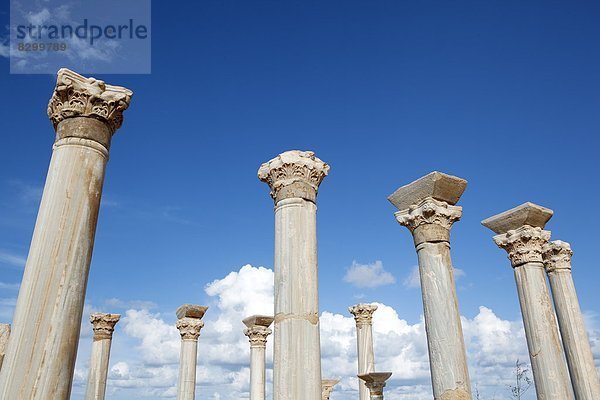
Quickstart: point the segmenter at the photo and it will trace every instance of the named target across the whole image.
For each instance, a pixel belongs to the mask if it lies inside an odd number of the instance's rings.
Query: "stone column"
[[[327,379],[326,380],[322,380],[322,400],[329,400],[334,387],[338,382],[339,384],[339,380]]]
[[[356,324],[357,340],[358,368],[358,374],[360,375],[375,371],[374,360],[373,340],[372,325],[372,318],[373,314],[377,309],[377,305],[365,304],[358,304],[349,308],[349,310],[354,316]],[[369,391],[363,380],[359,379],[359,400],[369,400]]]
[[[563,346],[565,352],[572,385],[577,400],[589,400],[600,399],[600,384],[583,318],[571,273],[571,261],[572,251],[569,243],[558,241],[552,241],[544,246],[543,251],[544,264],[549,280],[559,325]]]
[[[125,88],[106,84],[102,81],[84,77],[66,69],[61,69],[58,73],[56,88],[48,106],[48,114],[56,131],[56,138],[27,261],[14,315],[11,337],[0,376],[0,399],[55,400],[67,400],[70,395],[82,317],[88,274],[92,253],[106,165],[112,136],[121,125],[123,118],[122,113],[128,107],[132,92]]]
[[[10,329],[11,325],[9,324],[0,324],[0,370],[1,370],[5,353],[8,342],[10,335]]]
[[[267,337],[273,332],[268,328],[272,323],[274,318],[270,316],[255,315],[242,320],[247,328],[244,333],[249,339],[251,350],[250,379],[250,400],[265,400],[266,368],[266,349]]]
[[[390,372],[370,372],[372,373],[357,375],[363,381],[364,381],[367,387],[370,392],[370,400],[383,400],[384,398],[383,390],[386,385],[386,380],[393,374]],[[461,400],[466,397],[455,396],[445,397],[441,398],[441,400]]]
[[[267,183],[271,189],[271,195],[275,202],[274,307],[275,311],[274,330],[274,400],[319,400],[321,396],[321,373],[318,296],[316,222],[316,199],[318,187],[329,170],[329,166],[316,157],[313,152],[287,151],[261,166],[258,172],[259,179]]]
[[[196,373],[197,357],[197,344],[201,329],[204,325],[202,319],[208,307],[196,305],[186,304],[179,307],[176,312],[178,320],[176,326],[179,331],[181,336],[180,365],[177,400],[195,400]]]
[[[562,353],[554,311],[551,303],[545,275],[542,254],[543,246],[548,243],[550,232],[542,229],[553,214],[552,210],[530,203],[526,203],[517,207],[482,221],[482,224],[497,234],[493,239],[498,246],[507,251],[514,271],[536,390],[539,399],[557,400],[572,399],[573,395],[570,389],[568,374]]]
[[[412,234],[418,257],[419,269],[433,391],[435,399],[471,399],[471,388],[467,365],[466,355],[450,252],[450,231],[452,224],[460,219],[463,208],[455,205],[466,188],[467,182],[463,179],[438,172],[433,172],[415,181],[400,188],[387,199],[401,211],[394,213],[398,222],[409,229]]]
[[[108,372],[110,352],[113,334],[115,326],[120,318],[119,314],[95,313],[90,316],[90,322],[92,323],[94,332],[87,388],[85,398],[87,400],[104,400],[105,396],[106,384]]]

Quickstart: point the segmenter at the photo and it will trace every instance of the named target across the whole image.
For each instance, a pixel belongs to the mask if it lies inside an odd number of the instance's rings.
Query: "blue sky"
[[[87,294],[88,306],[111,313],[110,304],[129,310],[144,310],[172,326],[176,307],[183,303],[214,304],[219,295],[208,295],[205,286],[248,264],[273,268],[273,205],[266,186],[255,177],[261,163],[288,149],[312,150],[332,168],[318,195],[320,309],[348,317],[347,307],[359,301],[375,301],[391,307],[410,325],[419,324],[422,312],[420,290],[405,283],[417,261],[409,232],[394,221],[394,208],[385,198],[397,188],[435,169],[468,179],[469,185],[460,202],[464,216],[452,229],[452,255],[455,266],[464,272],[457,282],[461,315],[474,320],[485,306],[504,322],[521,320],[513,276],[505,252],[494,245],[491,232],[480,225],[480,220],[529,200],[556,211],[548,226],[555,238],[572,243],[574,276],[581,304],[591,324],[599,328],[597,245],[599,238],[592,209],[598,196],[600,105],[599,5],[593,2],[491,1],[432,2],[290,1],[212,1],[169,3],[153,2],[151,75],[100,75],[96,77],[134,90],[131,107],[113,141]],[[0,155],[0,274],[1,322],[11,322],[11,307],[22,272],[51,152],[54,132],[44,112],[56,78],[50,75],[10,75],[8,58],[0,57],[2,88],[0,130],[5,133]],[[359,287],[343,280],[353,263],[373,266],[378,261],[396,282],[372,288]],[[84,370],[86,355],[83,342],[78,364]],[[2,8],[0,23],[8,24],[8,9]]]

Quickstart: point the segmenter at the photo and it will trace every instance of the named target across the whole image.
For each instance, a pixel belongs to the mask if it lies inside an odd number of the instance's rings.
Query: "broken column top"
[[[254,326],[261,326],[267,328],[270,326],[274,319],[272,316],[260,315],[254,315],[244,319],[243,322],[248,328],[252,328]]]
[[[192,318],[201,319],[204,315],[208,307],[204,306],[189,304],[185,304],[181,306],[176,310],[176,315],[178,319],[186,318]]]
[[[552,210],[527,201],[526,203],[486,219],[481,222],[481,224],[498,234],[504,234],[511,230],[514,230],[525,225],[536,227],[543,229],[554,213]]]
[[[419,203],[429,197],[431,197],[439,201],[443,201],[451,205],[455,205],[466,188],[468,182],[461,178],[436,171],[434,171],[420,178],[413,182],[401,187],[388,197],[389,201],[400,210],[404,210]]]

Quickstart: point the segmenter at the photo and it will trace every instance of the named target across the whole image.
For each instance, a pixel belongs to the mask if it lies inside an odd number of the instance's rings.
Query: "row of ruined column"
[[[123,122],[123,111],[129,106],[132,91],[62,69],[47,111],[57,135],[11,328],[0,326],[0,399],[67,400],[70,395],[87,282],[104,177],[112,136]],[[254,316],[244,321],[251,346],[251,399],[264,400],[264,349],[272,320],[274,339],[273,366],[273,400],[316,400],[329,397],[336,380],[321,380],[316,229],[317,191],[330,167],[311,152],[288,151],[261,165],[257,177],[269,185],[275,205],[274,288],[274,316]],[[571,248],[566,242],[550,241],[550,231],[543,230],[553,211],[527,203],[482,222],[497,234],[493,240],[507,252],[513,265],[538,399],[600,400],[600,387],[571,274]],[[461,218],[462,208],[456,205],[468,182],[436,171],[399,189],[388,198],[397,209],[396,220],[411,231],[418,259],[433,392],[436,400],[463,400],[472,398],[450,250],[450,229]],[[359,399],[383,399],[383,388],[391,372],[375,372],[371,320],[375,307],[361,304],[351,308],[357,327]],[[195,394],[197,343],[206,307],[185,305],[177,309],[177,326],[182,337],[178,399],[192,400]],[[119,317],[111,313],[92,316],[95,331],[87,398],[103,399],[112,331]],[[558,326],[546,279],[548,275]]]

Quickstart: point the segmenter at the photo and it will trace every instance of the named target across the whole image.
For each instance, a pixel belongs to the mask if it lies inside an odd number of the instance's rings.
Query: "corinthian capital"
[[[182,340],[198,340],[200,333],[201,329],[204,325],[204,322],[197,318],[185,317],[177,320],[176,326],[180,333]]]
[[[543,257],[545,268],[548,273],[554,272],[556,270],[571,270],[571,258],[573,254],[569,243],[558,240],[557,241],[553,241],[544,245],[543,250]]]
[[[94,340],[111,339],[115,328],[115,326],[120,319],[121,315],[117,314],[99,313],[95,313],[90,315],[90,322],[93,324]]]
[[[408,228],[414,236],[415,244],[430,241],[449,241],[450,231],[452,224],[460,219],[462,212],[462,207],[450,205],[443,201],[439,201],[433,198],[429,197],[403,211],[399,211],[394,214],[399,224]]]
[[[335,379],[325,379],[323,380],[322,381],[322,400],[329,400],[334,387],[338,382],[339,384],[339,380]]]
[[[383,390],[386,385],[386,382],[392,374],[391,372],[373,372],[357,376],[366,383],[365,384],[370,391],[371,396],[383,396]]]
[[[521,227],[493,237],[493,239],[498,246],[508,252],[508,257],[511,262],[513,267],[517,267],[526,263],[535,262],[543,263],[542,253],[544,245],[550,240],[551,233],[539,227],[534,227],[527,225]]]
[[[48,115],[56,130],[61,121],[74,117],[91,117],[105,123],[112,135],[123,123],[123,111],[128,108],[133,93],[128,89],[118,86],[108,85],[103,81],[82,76],[68,69],[63,68],[58,71],[57,82],[53,95],[48,105]]]
[[[268,184],[271,189],[271,197],[277,202],[284,199],[291,198],[302,198],[309,201],[315,202],[318,188],[325,176],[328,174],[330,167],[318,158],[310,151],[303,151],[294,150],[284,152],[273,159],[261,165],[258,172],[258,178],[262,181]]]
[[[267,342],[267,337],[272,333],[271,329],[261,326],[253,326],[244,330],[244,334],[249,338],[250,346],[265,347]]]
[[[377,305],[371,304],[359,304],[349,307],[349,312],[354,315],[355,321],[357,325],[362,324],[367,324],[371,325],[372,321],[373,313],[378,309]]]

